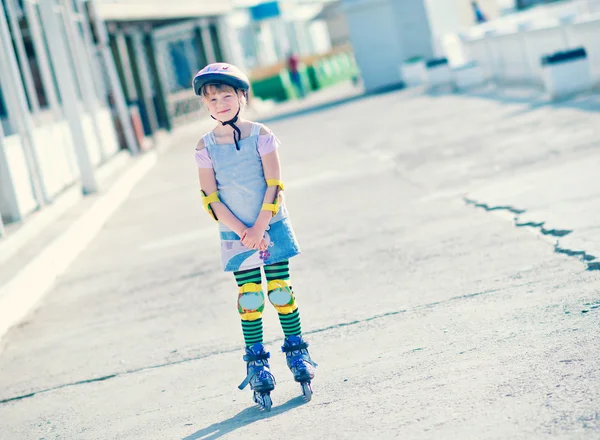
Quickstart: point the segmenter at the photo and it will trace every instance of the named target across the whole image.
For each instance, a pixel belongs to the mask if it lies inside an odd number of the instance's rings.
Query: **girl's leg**
[[[289,282],[290,278],[289,271],[289,261],[282,262],[263,266],[268,284],[268,291],[269,299],[278,312],[280,322],[285,336],[301,336],[301,323],[298,309],[293,292],[292,287]]]
[[[304,396],[306,400],[310,400],[312,395],[311,381],[315,376],[316,363],[312,361],[308,349],[309,344],[302,337],[300,318],[298,309],[289,279],[289,265],[287,261],[264,266],[265,273],[268,283],[268,291],[269,299],[278,312],[280,321],[285,337],[282,349],[286,356],[286,362],[296,381],[301,383]]]
[[[254,402],[260,405],[263,409],[270,410],[272,405],[270,393],[275,387],[275,380],[271,372],[268,360],[270,355],[264,350],[263,341],[262,313],[264,309],[264,295],[261,284],[262,280],[260,268],[233,272],[239,287],[238,308],[242,322],[242,328],[246,345],[244,359],[247,369],[247,376],[239,386],[239,389],[243,389],[249,384],[253,392]]]
[[[264,296],[261,285],[262,280],[261,275],[260,268],[246,270],[233,272],[240,291],[238,298],[238,310],[241,316],[242,328],[246,346],[251,346],[257,343],[263,343],[263,334],[262,313],[264,309]]]

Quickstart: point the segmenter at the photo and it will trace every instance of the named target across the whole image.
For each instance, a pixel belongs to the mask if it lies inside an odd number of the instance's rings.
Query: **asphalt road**
[[[275,312],[268,306],[265,313],[265,336],[278,382],[271,414],[253,407],[250,391],[236,388],[245,376],[235,280],[220,269],[218,235],[213,221],[202,211],[192,151],[200,134],[178,140],[134,190],[129,198],[25,322],[8,332],[0,359],[0,439],[129,439],[302,438],[587,439],[600,437],[600,363],[599,344],[600,282],[589,258],[557,251],[555,235],[542,234],[541,227],[515,226],[515,213],[508,207],[560,223],[557,228],[571,231],[592,256],[598,233],[597,190],[600,114],[595,95],[556,106],[542,105],[529,95],[486,92],[468,95],[426,94],[410,90],[367,98],[269,123],[283,144],[281,153],[288,206],[303,253],[291,261],[292,278],[313,359],[319,363],[312,402],[304,404],[280,353],[281,333]]]

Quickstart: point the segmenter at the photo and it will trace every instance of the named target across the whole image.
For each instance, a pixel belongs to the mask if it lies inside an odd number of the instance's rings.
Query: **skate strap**
[[[292,346],[283,346],[282,348],[282,352],[287,353],[304,349],[307,349],[309,345],[309,344],[305,342],[300,344]]]
[[[251,379],[253,373],[249,372],[246,377],[243,381],[238,387],[241,390],[243,390],[249,383]]]
[[[264,352],[266,353],[256,354],[247,354],[243,356],[243,360],[247,362],[252,362],[260,360],[266,360],[270,358],[270,353],[268,352]]]
[[[241,391],[248,385],[252,378],[257,374],[263,373],[255,367],[249,366],[247,372],[247,376],[243,381],[238,387]],[[250,355],[245,355],[243,359],[247,362],[252,362],[258,360],[265,360],[270,358],[270,353],[265,353],[258,355],[254,356]]]

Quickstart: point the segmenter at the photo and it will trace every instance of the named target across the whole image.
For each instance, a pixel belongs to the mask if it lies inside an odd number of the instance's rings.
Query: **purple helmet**
[[[229,85],[235,89],[246,91],[250,89],[250,82],[247,76],[236,66],[226,63],[214,63],[208,65],[198,72],[193,79],[193,88],[196,95],[200,95],[203,86],[210,83],[220,83]]]

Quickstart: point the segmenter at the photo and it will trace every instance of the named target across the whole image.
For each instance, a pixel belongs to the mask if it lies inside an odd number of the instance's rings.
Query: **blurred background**
[[[78,181],[86,195],[97,190],[95,171],[125,148],[132,153],[151,148],[160,136],[197,118],[200,105],[189,86],[192,75],[209,62],[228,61],[247,71],[252,80],[253,104],[286,102],[348,81],[368,93],[427,82],[427,68],[444,67],[433,81],[450,82],[451,68],[468,83],[489,81],[522,84],[543,88],[546,84],[540,58],[561,51],[585,48],[590,79],[583,86],[588,88],[600,85],[600,0],[547,1],[537,0],[293,0],[271,1],[242,0],[200,1],[176,0],[168,2],[145,0],[2,0],[0,84],[0,182],[0,210],[4,225],[18,223]]]
[[[562,438],[600,432],[598,332],[600,249],[600,0],[279,0],[0,0],[0,439],[171,438],[359,438]],[[190,86],[194,74],[207,64],[221,61],[236,64],[247,72],[253,86],[245,118],[267,124],[281,141],[280,155],[290,210],[304,255],[293,262],[294,285],[319,369],[315,400],[302,407],[282,356],[271,356],[278,383],[273,418],[254,412],[236,387],[244,374],[234,278],[222,271],[218,259],[220,245],[215,222],[203,212],[193,152],[199,137],[215,126]],[[264,339],[278,353],[281,336],[274,310],[268,307]]]

